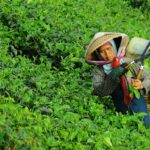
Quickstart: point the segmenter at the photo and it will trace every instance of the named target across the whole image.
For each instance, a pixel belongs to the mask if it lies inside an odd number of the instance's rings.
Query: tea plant
[[[149,40],[149,14],[141,11],[141,9],[131,9],[127,1],[116,0],[110,1],[86,0],[88,1],[80,0],[75,1],[63,0],[41,0],[37,1],[29,0],[14,0],[10,1],[0,0],[0,17],[1,21],[0,26],[0,149],[34,149],[38,150],[53,149],[82,149],[80,150],[95,149],[99,150],[106,149],[149,149],[150,141],[149,128],[145,127],[137,114],[132,116],[128,115],[123,115],[115,112],[111,97],[100,98],[92,95],[92,70],[94,66],[90,66],[85,63],[84,58],[85,50],[90,40],[96,32],[103,31],[122,32],[127,34],[130,38],[138,36]],[[149,68],[149,63],[150,59],[145,60],[145,67]]]

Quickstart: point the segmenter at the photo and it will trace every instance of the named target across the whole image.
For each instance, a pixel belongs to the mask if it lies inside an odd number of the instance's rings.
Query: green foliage
[[[129,88],[131,92],[131,94],[134,94],[137,99],[141,98],[140,97],[140,92],[136,89],[135,89],[133,85],[129,84]],[[129,95],[132,97],[133,95]]]
[[[35,2],[27,0],[24,1],[20,0],[6,1],[2,0],[0,3],[1,12],[0,15],[1,23],[7,32],[1,34],[4,34],[9,38],[9,52],[15,56],[19,54],[28,55],[29,57],[45,55],[52,61],[54,66],[60,67],[59,61],[66,59],[70,54],[73,57],[81,57],[84,55],[84,51],[85,47],[95,32],[100,31],[115,31],[122,32],[126,31],[129,36],[141,36],[144,38],[149,38],[147,33],[149,32],[149,24],[148,17],[147,13],[143,14],[138,10],[133,10],[128,7],[128,3],[116,0],[112,2],[102,2],[93,1],[92,5],[90,0],[84,2],[83,6],[82,1],[78,1],[74,2],[57,0],[56,2],[50,1],[35,1]]]
[[[150,70],[150,59],[146,59],[144,63],[144,65],[146,69]]]
[[[138,118],[137,114],[132,116],[115,113],[111,98],[110,97],[100,98],[92,95],[92,85],[91,81],[92,75],[92,66],[88,66],[84,60],[84,55],[86,47],[90,40],[97,31],[109,31],[122,32],[127,34],[131,37],[138,36],[149,39],[149,13],[143,14],[140,9],[131,9],[126,1],[116,0],[110,1],[100,0],[79,0],[75,1],[63,0],[41,0],[37,1],[29,0],[13,0],[9,1],[1,0],[0,3],[0,97],[0,149],[34,149],[38,150],[53,149],[82,149],[80,150],[95,149],[99,150],[106,149],[148,149],[150,136],[149,131]],[[145,62],[149,68],[149,59]]]
[[[143,11],[147,11],[147,13],[150,9],[150,1],[148,0],[143,0],[145,1],[141,0],[128,0],[130,4],[133,8],[139,8]]]

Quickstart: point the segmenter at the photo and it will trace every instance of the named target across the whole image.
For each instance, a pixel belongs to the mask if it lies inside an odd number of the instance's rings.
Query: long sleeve
[[[94,69],[93,82],[94,94],[98,96],[105,96],[109,95],[115,90],[118,85],[118,83],[121,81],[118,79],[113,79],[109,76],[106,76],[103,70],[103,68],[100,68],[98,67]]]
[[[143,78],[144,80],[142,82],[143,87],[145,88],[145,93],[146,91],[145,95],[146,94],[150,93],[150,72],[145,69],[143,71]]]
[[[142,84],[145,90],[145,94],[146,94],[150,93],[150,72],[148,70],[144,69],[143,68],[143,73],[141,79],[142,77]],[[136,78],[139,68],[140,68],[140,64],[134,63],[131,67],[130,69],[133,74],[133,78]]]

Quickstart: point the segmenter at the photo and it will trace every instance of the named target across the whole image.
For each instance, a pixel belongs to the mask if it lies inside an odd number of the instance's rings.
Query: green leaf
[[[131,92],[130,94],[131,97],[132,95],[134,93],[135,97],[138,99],[140,98],[140,92],[136,89],[135,89],[133,85],[129,84],[129,87],[130,91],[133,92],[132,94]]]
[[[5,116],[0,116],[0,125],[4,125],[5,123]]]
[[[74,57],[70,59],[72,60],[70,61],[75,62],[79,62],[79,58],[78,57]]]
[[[129,83],[129,87],[130,91],[134,91],[134,86],[130,84]]]
[[[134,90],[135,97],[138,99],[140,98],[140,92],[138,90]]]
[[[112,147],[111,139],[108,137],[104,137],[104,144],[108,147]]]

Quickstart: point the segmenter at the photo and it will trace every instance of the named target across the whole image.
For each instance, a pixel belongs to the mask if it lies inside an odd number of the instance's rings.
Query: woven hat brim
[[[111,34],[106,34],[97,38],[93,40],[92,40],[87,49],[85,59],[88,60],[92,60],[92,53],[98,48],[108,41],[113,39],[116,38],[121,37],[121,34],[115,33]]]

